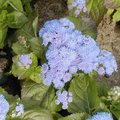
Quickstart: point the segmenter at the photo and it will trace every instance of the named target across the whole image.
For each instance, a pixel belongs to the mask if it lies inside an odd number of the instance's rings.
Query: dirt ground
[[[36,8],[38,15],[39,13],[39,27],[43,27],[42,26],[47,20],[58,19],[56,18],[61,18],[67,15],[67,11],[68,11],[67,7],[67,3],[66,0],[38,0],[35,5],[35,10]]]

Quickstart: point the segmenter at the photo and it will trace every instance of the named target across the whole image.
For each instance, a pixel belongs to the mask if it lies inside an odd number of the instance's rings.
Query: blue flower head
[[[72,101],[72,93],[71,92],[63,91],[61,92],[59,89],[56,93],[57,97],[56,103],[58,106],[61,102],[62,106],[62,108],[65,109],[69,108],[68,107],[68,103],[71,103]]]
[[[81,11],[86,12],[87,12],[86,1],[88,0],[74,0],[74,2],[72,2],[72,3],[68,5],[68,9],[70,10],[74,8],[75,8],[75,12],[74,12],[77,17],[79,15]]]
[[[30,58],[30,54],[24,54],[26,55],[21,55],[19,56],[19,60],[18,65],[20,66],[24,66],[27,70],[29,68],[32,63],[32,60]]]
[[[8,112],[9,110],[9,104],[5,98],[1,93],[0,96],[0,118],[1,120],[5,120]]]
[[[15,117],[21,116],[24,112],[24,105],[22,104],[17,103],[17,104],[14,111],[12,111],[12,115],[13,119]]]
[[[106,112],[99,112],[97,113],[91,117],[86,120],[113,120],[113,119],[110,113]]]
[[[101,50],[99,46],[94,39],[89,36],[83,35],[81,31],[76,30],[74,24],[67,19],[67,18],[63,18],[58,20],[57,19],[46,22],[42,29],[41,29],[39,33],[40,37],[42,37],[43,41],[43,45],[48,46],[48,49],[46,53],[46,57],[48,62],[42,65],[42,76],[43,80],[46,85],[49,85],[53,83],[55,88],[58,89],[65,87],[65,83],[71,80],[73,74],[77,73],[78,70],[80,70],[87,74],[92,73],[90,72],[96,71],[101,75],[107,74],[110,75],[115,71],[117,71],[117,64],[114,56],[109,52],[105,50]],[[81,0],[76,0],[77,4]],[[80,2],[84,3],[83,1]]]

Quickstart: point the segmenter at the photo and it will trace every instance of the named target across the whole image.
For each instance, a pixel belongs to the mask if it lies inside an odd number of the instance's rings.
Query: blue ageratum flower
[[[102,72],[100,72],[101,74],[104,73],[108,75],[111,75],[115,70],[117,73],[117,64],[115,58],[112,54],[112,53],[109,52],[105,50],[101,50],[101,52],[98,58],[99,65],[100,63],[101,65],[103,70],[99,70]]]
[[[101,75],[107,74],[110,75],[115,71],[117,71],[117,64],[114,56],[109,52],[105,50],[101,50],[99,46],[94,39],[89,36],[83,35],[81,31],[76,30],[74,25],[71,21],[66,18],[62,18],[58,20],[57,19],[49,21],[47,21],[43,27],[39,32],[39,36],[42,37],[43,43],[44,46],[48,46],[48,49],[46,53],[46,57],[48,62],[42,65],[42,73],[41,75],[44,82],[48,86],[53,83],[55,88],[58,89],[63,88],[66,82],[70,81],[72,79],[72,75],[76,73],[80,70],[87,74],[92,73],[90,72],[96,71]]]
[[[32,63],[32,61],[30,57],[30,54],[26,54],[24,55],[20,55],[19,58],[18,66],[24,66],[27,70],[29,68]]]
[[[113,120],[112,115],[110,113],[106,112],[99,112],[97,113],[91,117],[86,120]]]
[[[56,93],[57,97],[56,101],[55,101],[57,105],[62,104],[62,108],[65,109],[69,108],[68,107],[68,103],[71,103],[72,101],[72,93],[70,92],[65,91],[65,90],[61,92],[59,89]]]
[[[76,74],[79,70],[84,72],[84,73],[88,74],[94,71],[96,71],[101,75],[107,74],[110,75],[115,71],[117,71],[117,64],[114,56],[109,52],[105,50],[101,50],[99,46],[94,39],[89,36],[83,35],[81,31],[76,30],[74,25],[69,19],[65,18],[61,18],[61,19],[48,21],[44,24],[43,28],[40,29],[39,34],[43,41],[43,45],[48,47],[46,54],[47,63],[42,64],[42,71],[41,76],[43,80],[44,84],[50,86],[52,83],[56,89],[60,89],[64,87],[66,83],[72,79],[73,74]],[[57,94],[58,98],[57,105],[59,102],[63,104],[63,109],[66,109],[68,106],[67,98],[68,96],[66,92],[62,92],[64,93]],[[66,98],[64,102],[62,98]],[[30,63],[29,61],[28,64]]]
[[[86,12],[87,12],[86,1],[88,0],[74,0],[74,2],[72,2],[72,3],[68,5],[68,9],[70,10],[74,8],[75,8],[75,12],[74,12],[77,17],[79,15],[81,11]]]
[[[0,95],[0,120],[5,120],[8,112],[9,110],[9,104],[5,98],[1,93]]]
[[[20,116],[23,114],[24,114],[24,105],[20,103],[17,103],[17,104],[14,111],[12,111],[12,118]]]

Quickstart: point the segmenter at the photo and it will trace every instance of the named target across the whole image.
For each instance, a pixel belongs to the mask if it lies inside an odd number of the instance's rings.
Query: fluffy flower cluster
[[[73,2],[69,5],[68,6],[69,11],[70,10],[74,8],[75,8],[75,15],[78,16],[79,15],[81,11],[86,12],[87,12],[86,4],[86,0],[74,0],[74,2]]]
[[[115,100],[113,101],[120,100],[120,87],[119,86],[115,86],[112,88],[111,89],[108,93],[108,99],[111,100]]]
[[[72,93],[70,92],[65,91],[61,92],[59,89],[56,93],[57,97],[56,103],[58,106],[61,102],[62,106],[62,108],[65,109],[69,108],[68,107],[68,103],[72,102]]]
[[[12,113],[12,117],[16,117],[21,116],[24,112],[24,105],[22,104],[17,103],[17,104],[14,111]]]
[[[104,112],[98,112],[98,113],[87,119],[88,120],[113,120],[113,119],[110,113]]]
[[[19,56],[19,60],[18,65],[20,66],[24,66],[27,70],[29,68],[32,63],[32,60],[30,58],[30,54],[24,54],[26,55],[21,55]]]
[[[43,45],[48,46],[48,49],[46,53],[46,57],[48,61],[47,65],[46,63],[42,65],[42,75],[41,75],[43,80],[46,85],[50,85],[52,83],[54,84],[55,88],[59,89],[64,87],[65,83],[71,80],[73,74],[74,74],[79,70],[83,71],[85,73],[90,73],[93,71],[99,71],[97,72],[101,75],[107,74],[110,75],[114,72],[112,71],[117,71],[117,65],[114,56],[109,52],[105,50],[101,50],[95,41],[95,40],[88,36],[83,35],[80,31],[76,30],[74,24],[71,22],[66,18],[61,18],[63,19],[57,20],[57,19],[46,22],[44,26],[40,31],[39,34],[41,38],[42,36],[43,41]]]
[[[6,118],[6,116],[9,110],[9,104],[3,95],[0,94],[0,120],[5,120]]]

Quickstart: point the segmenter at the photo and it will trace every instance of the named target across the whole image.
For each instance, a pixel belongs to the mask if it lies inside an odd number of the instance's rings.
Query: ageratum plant
[[[1,79],[7,78],[11,75],[15,77],[20,82],[21,90],[19,96],[13,96],[8,94],[4,89],[0,88],[0,119],[3,120],[72,120],[120,120],[120,86],[114,86],[110,88],[101,82],[99,82],[95,79],[97,75],[104,76],[104,75],[111,76],[118,68],[115,56],[110,52],[106,50],[103,50],[95,40],[96,38],[96,31],[83,20],[84,17],[89,17],[96,23],[96,27],[99,24],[107,10],[104,5],[105,0],[68,0],[68,16],[62,18],[49,20],[45,22],[43,26],[39,29],[38,22],[40,17],[31,6],[31,0],[0,0],[0,24],[1,28],[0,41],[0,48],[3,50],[7,47],[11,48],[12,60],[10,71],[6,72],[2,71],[4,74],[6,76]],[[114,16],[118,21],[120,17],[115,15],[119,10],[118,8],[117,11],[113,11],[110,13],[115,12],[113,19],[114,22]],[[112,2],[114,3],[120,3],[116,0]],[[9,30],[14,31],[11,34],[9,34]],[[111,10],[109,8],[108,12],[109,14]]]

